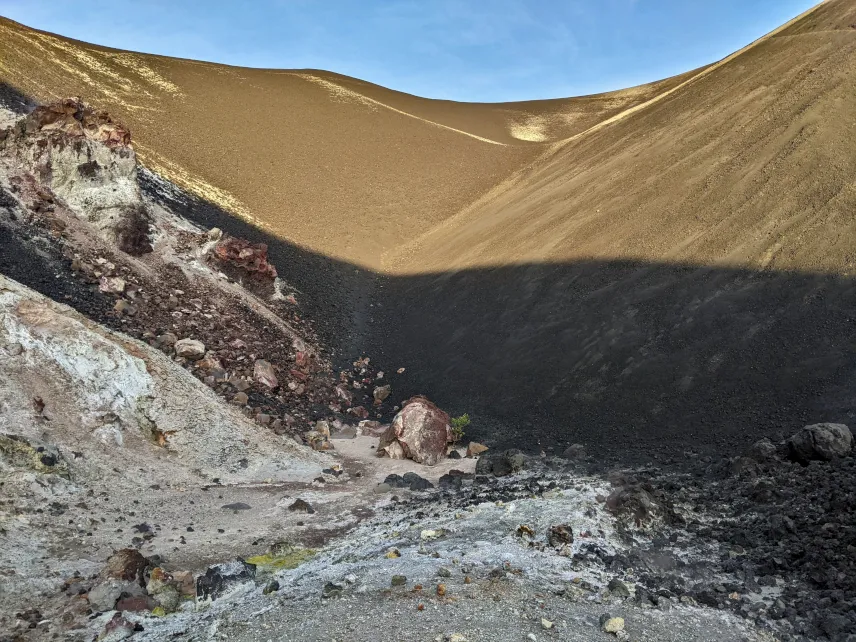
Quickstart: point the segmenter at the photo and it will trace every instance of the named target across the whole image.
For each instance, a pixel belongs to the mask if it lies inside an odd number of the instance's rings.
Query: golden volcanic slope
[[[276,234],[315,252],[394,273],[415,273],[477,266],[593,259],[631,259],[850,273],[854,271],[856,144],[856,9],[850,0],[830,0],[721,63],[654,84],[591,97],[499,104],[471,104],[423,99],[329,72],[246,69],[107,49],[41,32],[0,18],[0,80],[39,100],[74,94],[112,112],[131,127],[140,156],[149,167]]]
[[[387,259],[390,268],[402,272],[442,271],[479,266],[618,259],[856,274],[856,4],[849,0],[830,0],[718,65],[711,66],[679,89],[615,122],[554,145],[481,199]]]
[[[502,104],[469,104],[423,99],[329,72],[248,69],[113,50],[34,30],[0,18],[0,80],[41,101],[74,94],[113,113],[130,127],[139,153],[145,165],[201,195],[310,250],[371,267],[379,267],[382,253],[418,236],[455,213],[542,151],[544,143],[565,138],[681,82],[681,77],[623,91],[581,98]]]

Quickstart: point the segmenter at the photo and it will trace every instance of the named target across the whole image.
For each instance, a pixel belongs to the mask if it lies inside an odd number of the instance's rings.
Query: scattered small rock
[[[196,593],[198,601],[213,600],[229,592],[239,585],[256,577],[256,566],[239,559],[231,562],[215,565],[208,568],[205,574],[197,579]]]
[[[554,525],[549,528],[547,535],[547,538],[549,545],[555,548],[560,548],[569,545],[573,543],[573,533],[570,525]]]
[[[581,444],[571,444],[563,453],[562,457],[569,460],[573,460],[584,459],[586,456],[586,452],[585,447]]]
[[[195,360],[202,359],[205,355],[206,349],[205,344],[200,341],[191,339],[182,339],[175,342],[174,347],[176,355],[191,360]]]
[[[630,597],[630,592],[626,585],[620,580],[614,577],[608,584],[608,588],[610,592],[617,597],[626,598]]]
[[[390,396],[391,392],[391,385],[387,385],[383,386],[378,386],[374,388],[373,395],[375,405],[379,405]]]
[[[126,283],[125,279],[118,277],[102,276],[99,283],[99,290],[104,293],[123,294],[126,288]]]
[[[227,510],[239,511],[248,510],[252,509],[250,505],[243,502],[236,502],[224,505],[220,508]]]
[[[470,442],[467,448],[466,455],[468,457],[473,457],[478,455],[490,449],[485,445],[478,442]]]
[[[315,512],[314,508],[310,504],[304,500],[298,498],[295,502],[291,504],[288,508],[289,511],[310,514],[314,514]]]
[[[280,386],[272,364],[267,361],[259,359],[255,361],[253,373],[254,379],[259,383],[273,390]]]

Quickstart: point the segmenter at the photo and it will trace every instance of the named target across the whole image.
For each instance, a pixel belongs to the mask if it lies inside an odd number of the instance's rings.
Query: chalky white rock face
[[[222,403],[210,390],[163,354],[146,345],[95,324],[65,306],[53,302],[15,282],[0,276],[0,344],[7,346],[6,354],[0,364],[0,430],[40,439],[42,424],[33,418],[32,398],[42,398],[51,422],[69,424],[66,438],[88,443],[98,451],[94,439],[111,447],[132,449],[136,454],[114,452],[115,458],[141,457],[143,461],[166,451],[180,460],[181,467],[196,467],[224,480],[245,481],[250,478],[285,480],[306,478],[321,468],[317,456],[254,426],[237,410]]]
[[[137,160],[135,151],[131,145],[129,132],[102,112],[98,112],[78,98],[70,98],[38,109],[16,121],[0,114],[0,124],[14,125],[6,134],[7,154],[15,158],[20,168],[32,173],[78,216],[95,225],[104,239],[115,243],[119,241],[123,228],[127,228],[135,216],[144,216],[144,204],[137,178]]]

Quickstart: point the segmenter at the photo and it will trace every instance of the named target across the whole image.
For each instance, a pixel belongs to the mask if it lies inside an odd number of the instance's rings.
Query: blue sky
[[[124,49],[252,67],[316,68],[334,71],[421,96],[470,101],[499,101],[574,96],[622,88],[671,76],[720,59],[812,6],[816,0],[330,0],[240,0],[87,0],[83,2],[58,2],[54,0],[0,0],[0,14],[34,27],[91,42]]]

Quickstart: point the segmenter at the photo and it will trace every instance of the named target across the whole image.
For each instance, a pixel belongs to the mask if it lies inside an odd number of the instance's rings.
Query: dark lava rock
[[[426,479],[412,472],[409,472],[404,474],[402,478],[409,486],[410,490],[415,491],[420,491],[434,488],[434,485]]]
[[[298,499],[288,507],[288,510],[292,512],[297,512],[309,514],[314,514],[315,510],[309,503],[302,499]]]
[[[585,447],[581,444],[572,444],[564,451],[562,457],[569,460],[574,460],[585,459],[586,455]]]
[[[197,600],[214,600],[228,592],[238,585],[255,578],[256,572],[256,566],[248,563],[243,560],[239,559],[231,562],[215,565],[208,568],[205,574],[197,578]]]
[[[116,602],[115,610],[122,612],[123,611],[138,612],[151,611],[157,606],[157,602],[149,596],[129,596],[127,597],[123,597]]]
[[[139,583],[141,585],[145,585],[145,573],[150,565],[150,561],[137,550],[132,548],[126,548],[118,551],[110,557],[101,573],[102,578],[109,578]]]
[[[529,458],[519,450],[513,449],[500,453],[496,453],[488,455],[484,454],[477,461],[475,471],[477,475],[493,475],[497,477],[501,477],[524,470],[528,466]]]
[[[853,434],[845,424],[822,423],[807,426],[788,440],[789,455],[791,459],[803,463],[815,460],[823,460],[827,461],[848,455],[852,451],[853,441]]]
[[[764,438],[754,443],[748,453],[749,457],[759,462],[763,462],[775,459],[778,454],[778,448],[770,439]]]
[[[412,472],[408,472],[402,476],[395,474],[388,475],[383,483],[393,488],[405,488],[414,491],[420,491],[434,488],[434,485],[426,479]]]
[[[630,597],[630,592],[626,585],[620,580],[614,577],[608,584],[608,588],[610,592],[614,595],[622,598],[626,598]]]
[[[243,502],[236,502],[221,506],[223,509],[237,511],[248,510],[252,509],[250,505]]]
[[[383,483],[393,488],[407,488],[409,485],[403,478],[402,476],[395,474],[389,474],[385,479]]]
[[[555,548],[559,548],[573,543],[573,534],[571,526],[567,525],[554,525],[549,528],[547,535],[548,543]]]
[[[440,477],[438,481],[440,488],[457,489],[461,488],[465,479],[472,479],[474,475],[466,473],[457,469],[453,469],[447,474]]]
[[[280,589],[280,583],[276,580],[272,580],[264,587],[263,594],[267,595],[276,592]]]

